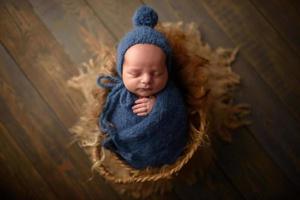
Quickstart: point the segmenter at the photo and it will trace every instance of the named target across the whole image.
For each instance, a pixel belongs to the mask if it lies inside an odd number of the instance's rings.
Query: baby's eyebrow
[[[139,70],[127,70],[126,72],[130,74],[140,74],[142,72]]]
[[[126,70],[130,71],[137,72],[141,71],[141,69],[137,68],[130,68]]]

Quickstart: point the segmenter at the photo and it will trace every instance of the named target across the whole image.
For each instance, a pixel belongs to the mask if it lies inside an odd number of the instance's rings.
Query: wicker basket
[[[245,124],[241,117],[247,113],[247,106],[241,105],[231,105],[232,90],[239,82],[239,76],[231,71],[230,65],[233,60],[238,49],[232,50],[220,48],[213,50],[201,41],[199,32],[194,24],[185,25],[180,23],[166,23],[160,24],[156,27],[167,36],[172,47],[174,56],[175,79],[183,93],[188,106],[189,124],[189,141],[182,156],[172,165],[165,165],[159,168],[147,168],[143,170],[137,170],[129,166],[121,160],[112,152],[101,147],[101,143],[105,136],[99,131],[98,120],[108,92],[95,87],[96,76],[100,74],[116,75],[115,64],[115,51],[102,45],[95,45],[97,40],[87,33],[83,32],[95,55],[91,60],[84,64],[79,76],[72,78],[69,82],[70,86],[81,90],[85,95],[87,102],[84,107],[84,111],[78,123],[74,125],[71,129],[80,145],[89,155],[93,163],[93,169],[108,181],[118,192],[138,198],[155,197],[156,199],[172,189],[175,183],[179,181],[191,184],[204,174],[206,170],[210,165],[214,154],[209,142],[214,135],[218,135],[229,141],[231,137],[230,130]]]

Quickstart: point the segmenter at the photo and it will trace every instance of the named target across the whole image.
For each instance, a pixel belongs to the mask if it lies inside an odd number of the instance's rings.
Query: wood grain
[[[280,113],[274,113],[280,109],[287,117],[289,114],[299,120],[297,112],[300,110],[298,106],[299,87],[294,87],[298,84],[299,78],[299,70],[295,70],[299,64],[299,59],[273,28],[265,22],[259,14],[254,9],[252,5],[246,2],[226,1],[226,3],[230,3],[230,7],[226,6],[225,1],[216,3],[203,1],[203,5],[211,17],[215,19],[216,21],[228,36],[236,45],[241,44],[246,44],[241,47],[241,54],[250,65],[257,71],[259,75],[271,88],[267,91],[271,91],[285,104],[279,107],[270,105],[271,101],[266,101],[264,109],[260,110],[256,111],[259,119],[267,120],[259,128],[261,134],[256,134],[257,138],[267,150],[277,164],[281,167],[293,182],[299,186],[299,164],[297,160],[300,150],[296,141],[300,141],[298,133],[300,123],[288,116],[289,120]],[[265,111],[265,117],[262,117],[259,113],[263,110]],[[287,107],[288,113],[283,109],[281,110],[283,106]],[[260,122],[254,123],[254,127],[263,120],[259,120]],[[272,127],[275,131],[269,132]],[[254,82],[248,84],[251,85],[256,83]]]
[[[98,44],[89,44],[87,40],[86,34],[96,39],[96,43],[100,44],[113,45],[114,40],[114,36],[106,29],[101,21],[95,16],[94,12],[85,1],[79,0],[55,0],[51,1],[37,0],[29,0],[32,5],[35,12],[39,18],[45,25],[59,43],[75,65],[75,66],[79,66],[83,62],[85,62],[93,56],[93,46]]]
[[[299,119],[300,115],[300,88],[295,86],[300,85],[300,73],[298,69],[300,65],[300,59],[282,38],[278,34],[263,18],[255,9],[252,4],[246,1],[226,0],[222,1],[202,1],[202,4],[210,15],[234,43],[242,48],[241,55],[251,64],[265,82],[271,87],[274,92],[286,105],[292,114]]]
[[[0,50],[1,60],[0,76],[1,84],[0,98],[4,100],[1,103],[1,121],[12,135],[17,144],[24,153],[36,168],[39,173],[53,190],[59,199],[83,199],[87,198],[94,199],[98,197],[118,199],[116,195],[108,185],[97,179],[92,182],[87,181],[91,175],[89,162],[86,156],[77,145],[71,148],[67,148],[70,141],[70,136],[68,131],[58,119],[49,106],[41,97],[22,72],[1,46]],[[32,180],[27,180],[30,184]]]
[[[224,171],[228,177],[230,177],[233,183],[240,191],[246,199],[272,199],[293,198],[298,195],[297,188],[286,176],[281,170],[273,161],[272,159],[264,154],[264,150],[258,145],[255,139],[251,137],[251,132],[247,129],[242,129],[237,132],[235,137],[234,144],[228,144],[217,141],[217,154],[219,155],[217,163]]]
[[[134,12],[140,5],[142,5],[140,1],[136,0],[127,1],[125,2],[121,0],[87,0],[87,1],[90,6],[105,25],[106,28],[114,35],[117,40],[120,40],[128,31],[132,29],[132,23],[131,19]]]
[[[269,23],[273,28],[288,44],[296,53],[299,58],[300,54],[300,24],[299,22],[300,18],[300,14],[295,6],[290,3],[290,1],[283,1],[273,0],[269,1],[249,0],[254,6],[257,11],[261,13],[267,23]]]
[[[83,102],[83,96],[78,92],[67,87],[66,81],[70,78],[78,73],[74,65],[66,55],[63,49],[52,36],[44,25],[34,13],[30,4],[25,1],[4,1],[6,2],[1,4],[1,10],[0,15],[1,25],[0,29],[6,31],[1,31],[1,42],[28,78],[47,102],[53,107],[60,119],[69,127],[75,123],[80,112],[81,106]]]
[[[0,160],[1,190],[1,197],[5,199],[57,199],[56,195],[44,180],[42,176],[37,172],[34,166],[15,142],[11,135],[12,135],[4,126],[1,119],[0,124],[0,143],[1,149],[0,156]],[[1,97],[0,101],[0,105],[1,113],[5,113],[5,108],[3,111],[3,106],[5,103]],[[3,195],[6,191],[7,196]],[[30,184],[27,183],[30,179]]]
[[[245,199],[243,194],[233,185],[231,183],[223,172],[218,166],[212,164],[212,167],[206,172],[205,176],[198,180],[194,185],[190,186],[182,184],[177,184],[175,190],[176,194],[183,200],[187,200],[210,199],[219,199],[230,200]]]
[[[38,94],[33,88],[29,89],[30,85],[27,80],[12,61],[8,60],[8,54],[3,60],[4,51],[2,46],[1,49],[1,61],[5,60],[7,61],[0,71],[1,83],[1,104],[3,113],[1,115],[1,120],[24,153],[33,164],[41,175],[45,178],[45,180],[60,198],[75,198],[75,196],[83,198],[84,191],[78,183],[64,172],[59,171],[58,167],[65,163],[70,163],[66,150],[63,147],[66,140],[61,137],[66,134],[59,134],[62,130],[56,122],[48,117],[52,113],[52,119],[53,117],[53,113],[47,109],[49,109],[45,103],[38,98]],[[58,187],[64,185],[64,188]],[[15,82],[14,83],[14,79],[19,81]],[[56,135],[53,133],[59,133]]]

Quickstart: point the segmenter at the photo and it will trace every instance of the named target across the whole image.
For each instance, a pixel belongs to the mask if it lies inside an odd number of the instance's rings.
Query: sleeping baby
[[[141,6],[135,13],[133,17],[134,29],[125,35],[118,45],[117,56],[117,77],[107,76],[100,76],[97,81],[99,86],[110,90],[109,92],[99,120],[99,125],[102,131],[106,136],[102,145],[106,148],[114,152],[129,165],[137,169],[141,169],[149,167],[159,167],[166,164],[173,164],[183,152],[187,141],[187,114],[184,101],[181,94],[172,79],[171,52],[171,48],[167,40],[163,34],[154,29],[158,19],[156,12],[151,8],[147,6]]]

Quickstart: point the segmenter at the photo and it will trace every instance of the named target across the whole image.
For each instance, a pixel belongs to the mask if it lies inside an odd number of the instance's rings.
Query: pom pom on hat
[[[171,48],[168,42],[166,37],[160,32],[154,29],[154,28],[158,21],[158,16],[155,10],[149,6],[143,5],[136,10],[132,18],[133,26],[134,24],[134,29],[126,34],[122,39],[118,45],[117,52],[117,71],[119,76],[122,77],[122,71],[124,59],[124,56],[127,50],[132,46],[138,44],[151,44],[156,46],[162,49],[166,55],[168,72],[171,73]]]
[[[136,10],[134,15],[132,19],[134,26],[148,26],[152,28],[154,28],[156,25],[158,21],[158,16],[156,12],[150,7],[145,5],[143,5],[138,9]]]

